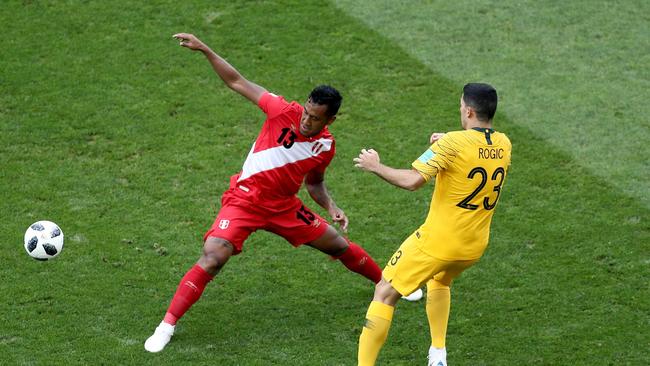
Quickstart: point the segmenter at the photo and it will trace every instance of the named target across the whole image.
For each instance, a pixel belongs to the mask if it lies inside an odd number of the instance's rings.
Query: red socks
[[[375,262],[365,250],[356,244],[348,240],[349,245],[348,249],[340,256],[334,258],[339,260],[350,270],[362,275],[377,284],[381,280],[382,272],[381,270]]]
[[[172,299],[163,321],[169,324],[174,325],[185,313],[201,296],[206,286],[214,277],[208,273],[197,264],[189,270],[181,280],[175,294]],[[371,257],[366,253],[364,249],[352,242],[349,242],[349,248],[340,256],[334,258],[339,260],[350,270],[362,275],[375,283],[379,282],[381,278],[381,270]]]
[[[189,270],[181,280],[168,309],[163,321],[174,326],[176,323],[185,313],[200,297],[206,286],[214,277],[205,271],[203,268],[196,264]]]

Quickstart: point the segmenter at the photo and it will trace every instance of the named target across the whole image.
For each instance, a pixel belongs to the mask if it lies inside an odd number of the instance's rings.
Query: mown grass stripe
[[[10,73],[3,73],[0,158],[2,270],[0,313],[4,322],[0,335],[0,363],[50,365],[102,364],[349,365],[355,358],[357,341],[373,286],[308,248],[296,249],[269,233],[254,233],[241,256],[233,259],[182,322],[171,346],[160,355],[145,354],[141,344],[157,324],[179,280],[200,253],[200,236],[212,221],[228,176],[239,169],[259,127],[261,113],[220,84],[202,57],[179,48],[169,35],[186,30],[199,34],[249,78],[292,99],[302,100],[315,83],[328,82],[340,88],[345,98],[341,114],[333,126],[339,152],[327,176],[329,188],[351,219],[350,235],[384,263],[396,247],[424,219],[431,191],[403,192],[353,168],[351,160],[363,146],[376,148],[388,164],[406,167],[426,149],[430,131],[457,128],[458,84],[437,74],[378,33],[333,7],[314,2],[244,2],[179,4],[165,1],[150,3],[62,2],[10,2],[1,12],[8,25],[8,46],[0,50]],[[514,142],[514,164],[495,217],[492,244],[482,262],[456,282],[449,334],[449,360],[457,364],[588,364],[614,359],[621,364],[645,364],[644,327],[648,320],[648,215],[643,206],[590,174],[566,154],[548,148],[547,141],[499,114],[496,122]],[[422,304],[400,304],[381,362],[392,365],[424,363],[429,340]],[[38,263],[29,259],[22,248],[22,233],[28,224],[45,217],[59,223],[67,238],[65,251],[54,262]],[[32,47],[20,47],[26,39]]]

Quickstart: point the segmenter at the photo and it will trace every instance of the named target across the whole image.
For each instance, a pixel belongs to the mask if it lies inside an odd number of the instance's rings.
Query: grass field
[[[1,194],[0,364],[14,365],[352,365],[372,286],[321,254],[308,248],[293,249],[282,239],[261,231],[250,237],[241,256],[234,257],[178,326],[174,340],[162,354],[147,354],[141,346],[161,318],[181,276],[199,256],[202,235],[213,220],[230,175],[238,171],[264,117],[257,108],[223,86],[202,57],[179,47],[170,35],[183,30],[197,34],[250,79],[289,99],[302,100],[315,84],[330,83],[341,90],[345,101],[332,131],[337,139],[337,156],[327,173],[328,188],[351,219],[350,235],[382,263],[426,215],[432,187],[414,193],[399,190],[353,168],[351,161],[362,147],[375,147],[389,165],[407,167],[427,146],[429,132],[458,129],[457,102],[463,83],[478,80],[494,83],[502,97],[495,124],[513,140],[513,165],[493,222],[491,244],[483,259],[454,285],[447,347],[449,365],[649,365],[650,291],[650,245],[648,163],[650,134],[643,97],[648,91],[648,4],[631,0],[615,6],[604,2],[476,2],[399,2],[386,13],[378,2],[205,1],[180,4],[176,2],[7,1],[0,10],[6,38],[0,53],[0,184]],[[429,338],[423,303],[401,303],[379,362],[383,365],[424,365]],[[44,263],[31,260],[22,249],[23,231],[39,218],[58,222],[66,236],[66,248],[58,259]]]

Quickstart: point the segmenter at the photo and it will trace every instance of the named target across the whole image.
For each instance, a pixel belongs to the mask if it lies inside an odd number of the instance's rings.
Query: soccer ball
[[[34,223],[26,230],[24,238],[24,247],[28,254],[34,259],[43,261],[51,259],[57,256],[63,250],[64,235],[58,225],[52,222],[43,220]]]

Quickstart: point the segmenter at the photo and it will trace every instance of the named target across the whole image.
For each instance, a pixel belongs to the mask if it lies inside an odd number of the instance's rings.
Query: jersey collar
[[[484,133],[486,141],[488,145],[492,145],[491,135],[495,132],[494,131],[492,128],[484,128],[478,127],[474,127],[471,129],[479,132]]]
[[[309,137],[302,135],[299,130],[299,124],[296,128],[298,137],[299,140],[306,141],[315,141],[329,134],[328,126],[326,126],[316,135]]]
[[[472,129],[479,132],[486,133],[492,133],[496,132],[493,130],[495,129],[489,128],[473,127]]]

